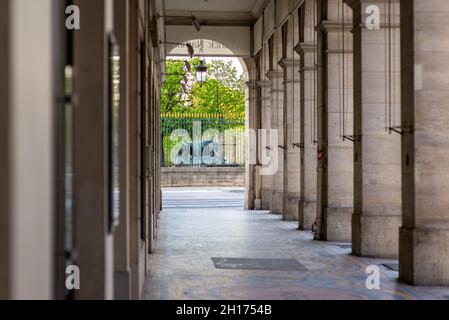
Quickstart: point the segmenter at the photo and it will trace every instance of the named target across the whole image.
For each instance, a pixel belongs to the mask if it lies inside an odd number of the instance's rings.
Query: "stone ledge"
[[[215,186],[244,186],[245,177],[245,168],[235,167],[165,167],[161,169],[161,187],[192,187]]]

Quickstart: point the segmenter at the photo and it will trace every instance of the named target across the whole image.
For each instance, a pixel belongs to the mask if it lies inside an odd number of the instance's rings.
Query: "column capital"
[[[352,9],[356,8],[359,4],[360,5],[363,0],[343,0],[345,4],[346,4]]]
[[[352,20],[353,19],[349,20],[344,23],[344,25],[343,26],[341,22],[335,21],[323,21],[318,27],[320,30],[326,33],[335,32],[341,32],[344,27],[344,31],[351,32],[353,27]]]
[[[280,65],[282,69],[285,70],[289,68],[295,68],[295,67],[299,68],[300,66],[300,61],[297,59],[290,59],[284,58],[286,59],[281,59],[278,63],[279,67]]]
[[[252,89],[257,88],[255,87],[259,84],[255,81],[247,81],[246,83],[245,81],[245,86],[246,84],[247,88]]]
[[[343,54],[341,53],[348,54],[352,54],[353,52],[353,50],[351,49],[349,49],[345,48],[347,49],[342,50],[344,49],[329,49],[325,52],[328,54]]]
[[[310,42],[306,43],[307,42],[301,42],[295,46],[294,50],[300,55],[307,53],[312,53],[316,50],[316,46],[314,43]]]
[[[271,99],[270,92],[271,94],[272,85],[272,81],[267,80],[257,81],[257,86],[261,88],[261,93],[260,100],[263,101],[268,101]]]
[[[263,89],[264,88],[271,88],[271,83],[272,85],[271,81],[265,80],[261,80],[263,81],[258,81],[257,84],[259,87]]]
[[[279,70],[271,70],[267,72],[266,75],[269,80],[273,80],[278,78],[282,78],[283,76],[283,71]]]

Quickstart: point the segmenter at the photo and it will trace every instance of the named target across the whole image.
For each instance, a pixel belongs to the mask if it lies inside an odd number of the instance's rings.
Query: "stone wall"
[[[214,186],[245,186],[245,169],[243,168],[225,167],[227,168],[220,167],[216,168],[194,167],[169,167],[165,168],[161,168],[161,187],[191,187]]]

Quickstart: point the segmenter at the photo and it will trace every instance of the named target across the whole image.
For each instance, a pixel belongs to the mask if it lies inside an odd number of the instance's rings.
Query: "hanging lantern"
[[[207,68],[203,61],[201,61],[199,66],[197,67],[196,72],[197,78],[197,82],[201,83],[201,84],[205,82],[207,77]]]

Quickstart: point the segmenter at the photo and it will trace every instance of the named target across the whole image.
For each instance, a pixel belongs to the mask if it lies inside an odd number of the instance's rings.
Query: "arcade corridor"
[[[449,0],[0,0],[0,299],[89,300],[192,299],[449,299],[449,22]],[[161,130],[163,87],[170,75],[167,62],[172,56],[180,57],[176,96],[185,102],[189,112],[195,101],[184,99],[193,87],[207,88],[204,65],[195,66],[191,61],[219,57],[238,59],[243,68],[242,89],[244,116],[238,119],[245,131],[242,162],[238,162],[243,188],[163,190],[164,138]],[[204,133],[192,125],[192,133],[174,128],[170,156],[186,158],[200,168],[193,158],[201,156]],[[237,136],[229,136],[227,145],[237,145]],[[211,121],[223,122],[223,117],[210,117]],[[218,170],[210,176],[229,174]],[[178,138],[192,141],[182,145]]]
[[[246,211],[234,205],[238,201],[233,191],[220,188],[207,188],[191,190],[187,189],[165,190],[163,199],[170,206],[162,212],[158,242],[149,264],[150,272],[145,284],[144,299],[157,300],[304,300],[327,299],[337,300],[378,299],[449,299],[449,288],[416,287],[398,284],[396,280],[399,274],[383,265],[394,265],[398,260],[359,258],[350,255],[350,245],[343,243],[312,242],[313,234],[308,231],[298,231],[296,222],[282,221],[281,217],[264,211]],[[212,258],[226,258],[239,258],[260,259],[233,269],[215,269]],[[378,265],[381,271],[381,290],[367,290],[365,284],[367,277],[365,270],[368,265]],[[289,264],[272,265],[264,259],[295,259],[301,264],[296,267]],[[229,207],[214,207],[217,202],[230,203]],[[179,201],[181,193],[188,195],[188,202]],[[273,270],[255,270],[250,268],[261,269],[267,268]],[[177,199],[178,207],[172,205]],[[240,197],[242,205],[244,197]],[[214,201],[210,202],[211,194]]]

